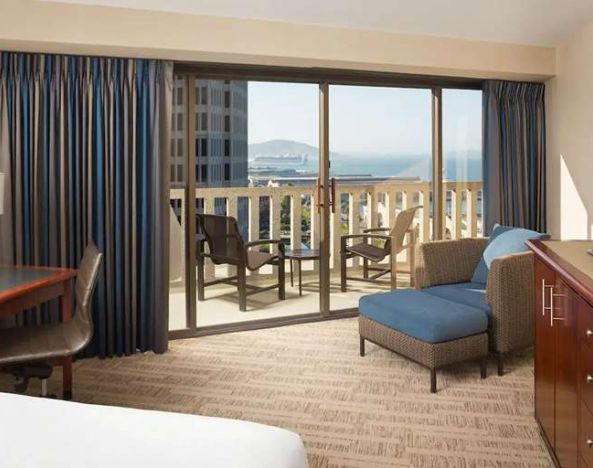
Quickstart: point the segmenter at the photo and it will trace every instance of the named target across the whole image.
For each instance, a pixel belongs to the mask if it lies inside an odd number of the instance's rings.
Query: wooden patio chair
[[[284,247],[280,240],[268,239],[254,241],[245,243],[239,231],[236,219],[230,216],[199,214],[197,218],[199,231],[202,237],[198,239],[197,258],[197,297],[200,302],[205,300],[204,291],[207,286],[223,283],[237,286],[239,297],[239,309],[244,312],[247,307],[246,296],[277,288],[279,301],[285,299],[285,266]],[[278,282],[270,286],[262,287],[246,284],[246,270],[255,271],[265,265],[273,265],[277,267]],[[236,275],[231,277],[205,281],[204,264],[206,258],[210,258],[214,264],[219,265],[224,264],[236,266]],[[263,245],[277,245],[277,253],[269,253],[249,249]],[[204,252],[204,243],[208,244],[208,252]]]
[[[347,292],[347,280],[367,281],[372,282],[391,272],[391,289],[397,289],[396,268],[396,256],[407,248],[411,267],[410,280],[413,286],[414,256],[414,246],[416,242],[417,234],[416,228],[412,226],[415,214],[423,206],[416,206],[399,212],[392,228],[379,228],[365,229],[362,234],[341,235],[341,292]],[[363,257],[363,277],[347,277],[347,260],[355,257]],[[389,265],[385,267],[377,265],[387,257],[390,257]],[[371,243],[376,240],[382,241],[384,245],[380,246]],[[409,236],[408,243],[404,245],[405,235]],[[351,244],[348,243],[353,240],[361,240],[357,243]],[[377,266],[368,266],[370,262]],[[370,271],[375,273],[369,276]],[[386,234],[377,234],[382,232]]]

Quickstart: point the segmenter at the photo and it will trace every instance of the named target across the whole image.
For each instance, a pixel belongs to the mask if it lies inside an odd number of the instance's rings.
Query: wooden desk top
[[[38,289],[68,280],[76,276],[77,270],[73,269],[40,267],[30,266],[18,266],[2,265],[0,268],[0,303],[5,302],[17,297],[33,292]]]

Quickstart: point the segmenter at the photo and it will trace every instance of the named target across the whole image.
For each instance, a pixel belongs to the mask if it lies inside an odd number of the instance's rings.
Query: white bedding
[[[116,468],[157,468],[180,467],[203,468],[308,468],[303,443],[297,434],[279,428],[242,421],[182,414],[83,404],[0,393],[0,466],[4,468]]]

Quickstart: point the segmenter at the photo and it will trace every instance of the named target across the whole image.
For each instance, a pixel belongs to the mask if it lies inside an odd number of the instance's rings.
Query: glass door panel
[[[445,216],[444,237],[455,239],[465,237],[483,236],[482,210],[483,206],[482,149],[482,90],[443,89],[442,95],[443,99],[443,181],[445,196],[444,202]]]
[[[174,79],[170,151],[170,221],[169,282],[169,330],[181,330],[187,328],[187,312],[186,247],[185,242],[186,234],[185,211],[187,206],[186,199],[187,175],[185,171],[187,154],[187,81],[185,77],[176,75]]]
[[[319,219],[315,205],[319,158],[318,151],[318,86],[313,84],[278,83],[234,80],[205,80],[194,77],[195,101],[193,107],[195,126],[191,133],[195,141],[196,213],[229,215],[236,219],[239,233],[244,243],[270,239],[280,242],[291,259],[285,260],[285,300],[279,300],[278,288],[272,288],[279,280],[279,267],[265,262],[266,255],[278,253],[278,244],[266,244],[250,248],[249,261],[245,287],[229,283],[239,281],[237,267],[206,258],[203,267],[204,283],[219,282],[205,287],[203,294],[198,290],[196,297],[196,324],[197,328],[290,317],[319,311],[319,261],[314,254],[319,243],[318,232]],[[240,310],[244,291],[246,295],[244,310]],[[206,244],[202,243],[205,253],[212,254]],[[255,293],[256,288],[271,288],[266,291]],[[198,261],[198,279],[201,266]]]
[[[427,89],[395,88],[331,85],[329,92],[329,111],[330,175],[335,182],[335,212],[331,216],[330,268],[331,274],[331,310],[356,308],[362,295],[391,289],[391,264],[389,246],[385,244],[399,213],[407,209],[419,206],[409,224],[405,243],[429,239],[432,220],[431,182],[432,178],[431,91]],[[410,287],[410,250],[403,249],[396,257],[397,283],[399,287]]]

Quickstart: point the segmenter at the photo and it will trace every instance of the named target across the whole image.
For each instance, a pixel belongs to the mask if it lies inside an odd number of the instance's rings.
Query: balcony
[[[430,239],[432,224],[432,195],[430,182],[397,179],[371,183],[342,183],[338,180],[336,186],[336,199],[340,201],[339,208],[331,214],[330,247],[331,309],[335,310],[357,307],[359,296],[373,292],[389,290],[390,284],[388,275],[375,283],[361,282],[349,283],[348,293],[341,293],[339,288],[340,260],[340,235],[359,233],[366,228],[391,226],[398,211],[417,205],[424,206],[417,213],[415,224],[418,242]],[[228,214],[237,218],[244,237],[250,241],[262,238],[282,238],[287,248],[316,248],[319,244],[319,222],[316,210],[316,187],[313,180],[300,185],[291,185],[221,188],[196,188],[196,203],[199,210],[208,213]],[[247,312],[239,312],[236,288],[226,285],[206,288],[206,301],[197,304],[197,326],[205,326],[318,312],[318,262],[303,262],[303,295],[299,296],[296,283],[291,287],[288,261],[286,266],[287,276],[286,301],[278,301],[276,291],[249,296]],[[482,182],[444,182],[443,214],[445,221],[445,236],[450,239],[482,235]],[[185,327],[185,282],[183,221],[185,217],[184,189],[171,189],[170,200],[172,208],[171,225],[171,238],[170,329],[179,329]],[[274,281],[272,267],[264,267],[260,271],[251,273],[247,282],[262,285]],[[206,277],[213,278],[233,275],[232,267],[216,266],[207,260]],[[348,262],[349,276],[359,276],[362,270],[359,258]],[[397,259],[398,269],[409,270],[409,253],[403,252]],[[409,274],[398,274],[398,287],[410,286]]]

